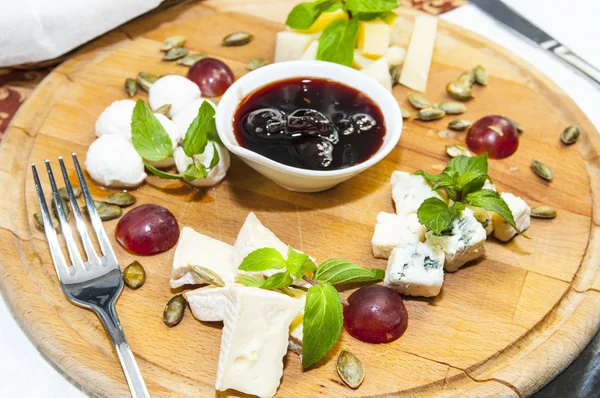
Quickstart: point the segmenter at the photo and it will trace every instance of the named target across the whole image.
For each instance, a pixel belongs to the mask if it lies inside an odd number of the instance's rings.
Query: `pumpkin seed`
[[[168,38],[164,40],[163,44],[160,49],[161,51],[166,52],[170,51],[174,48],[180,47],[184,45],[186,41],[186,36],[180,35],[176,35],[174,36],[168,37]]]
[[[199,60],[208,57],[208,54],[202,53],[199,53],[195,54],[190,54],[184,57],[177,60],[177,64],[187,66],[191,66],[197,62]]]
[[[392,84],[395,85],[399,83],[399,81],[401,73],[402,68],[401,65],[393,65],[389,70],[392,80]]]
[[[545,164],[539,161],[535,160],[533,160],[531,166],[534,172],[541,178],[548,181],[552,181],[553,177],[553,173],[551,169]]]
[[[417,115],[417,119],[424,121],[430,121],[437,120],[443,118],[446,114],[443,110],[431,107],[429,107],[420,110]]]
[[[538,206],[531,209],[531,217],[545,219],[551,219],[556,218],[557,214],[556,210],[550,206],[542,205],[543,206]]]
[[[456,115],[461,114],[467,111],[467,109],[466,105],[460,102],[454,101],[444,101],[434,106],[437,108],[442,110],[446,112],[446,114],[452,115]]]
[[[181,58],[187,55],[189,50],[183,47],[175,47],[166,52],[163,57],[163,60],[169,61],[173,61]]]
[[[253,39],[253,35],[246,32],[240,31],[242,32],[238,32],[232,33],[224,37],[222,43],[223,46],[240,46],[244,45],[248,43]]]
[[[578,127],[576,126],[569,126],[565,128],[561,134],[561,141],[566,145],[571,145],[575,143],[578,139],[580,135],[580,131]]]
[[[58,190],[60,196],[63,200],[68,201],[69,199],[68,192],[66,188],[67,187],[63,187]],[[80,197],[81,193],[81,189],[78,187],[72,187],[73,193],[76,198]]]
[[[452,144],[450,145],[446,145],[446,152],[449,157],[452,158],[459,156],[464,156],[471,157],[472,153],[464,146],[459,144]]]
[[[408,96],[408,100],[409,102],[415,109],[420,110],[426,108],[430,108],[431,104],[423,95],[415,93],[409,93]]]
[[[141,287],[144,283],[146,278],[146,274],[144,269],[138,261],[134,261],[126,267],[123,271],[123,281],[129,288],[133,289],[137,289]]]
[[[249,61],[246,67],[247,70],[252,71],[266,65],[268,63],[265,59],[261,58],[256,58]]]
[[[156,75],[150,73],[144,72],[139,72],[138,77],[137,75],[136,81],[139,86],[143,91],[148,92],[149,89],[152,85],[159,77]]]
[[[452,121],[448,124],[448,128],[452,130],[459,131],[463,131],[467,129],[471,124],[471,122],[463,119],[457,119]]]
[[[470,87],[474,84],[475,80],[475,76],[473,71],[469,71],[461,74],[457,79],[457,83]]]
[[[128,192],[116,192],[110,194],[107,199],[107,203],[112,205],[116,205],[122,207],[126,207],[132,205],[136,202],[136,198]]]
[[[171,298],[165,307],[163,314],[163,318],[164,322],[167,326],[174,326],[178,324],[182,320],[187,303],[183,296],[184,295],[179,294]]]
[[[468,85],[464,85],[456,82],[450,82],[446,87],[446,91],[451,97],[460,101],[466,101],[473,98],[471,89]]]
[[[476,83],[484,86],[488,84],[488,75],[486,69],[481,65],[477,65],[473,70],[474,78]]]
[[[506,117],[505,118],[511,122],[517,131],[517,132],[522,133],[524,132],[524,129],[522,125],[516,121],[510,118]]]
[[[406,109],[402,107],[400,107],[401,114],[403,119],[409,119],[412,115],[412,113]]]
[[[358,388],[363,382],[365,375],[364,367],[359,359],[355,355],[348,351],[342,350],[338,357],[336,367],[338,373],[343,382],[351,388],[354,389]]]
[[[133,97],[137,92],[138,88],[138,85],[135,79],[130,78],[126,78],[124,86],[125,90],[129,97]]]
[[[99,216],[102,221],[107,221],[118,218],[122,215],[122,211],[121,207],[105,202],[98,201],[94,201],[94,205]],[[87,206],[83,207],[84,212],[89,215]]]
[[[34,223],[36,227],[39,231],[44,232],[44,224],[42,216],[40,213],[35,213],[33,216],[34,219]],[[60,225],[58,221],[54,217],[50,217],[55,230],[57,233],[60,232]]]
[[[70,216],[70,209],[68,205],[67,206],[67,201],[61,197],[60,199],[62,207],[65,213],[66,219],[69,220]],[[61,220],[58,214],[58,210],[54,198],[52,198],[52,202],[51,204],[53,213],[57,220]]]
[[[171,104],[165,104],[155,110],[154,113],[158,113],[167,116],[169,112],[171,109]]]
[[[196,265],[192,265],[192,268],[198,277],[203,281],[208,284],[219,287],[224,287],[225,283],[219,275],[213,271],[207,268],[200,266]]]

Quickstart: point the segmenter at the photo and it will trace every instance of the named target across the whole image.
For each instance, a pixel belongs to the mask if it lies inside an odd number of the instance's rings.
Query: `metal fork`
[[[31,164],[45,232],[56,271],[64,293],[71,302],[96,313],[104,325],[110,336],[122,366],[132,397],[150,397],[117,315],[115,303],[123,288],[123,283],[121,270],[95,207],[77,158],[73,152],[73,160],[91,223],[99,243],[103,256],[99,257],[94,249],[83,218],[75,197],[62,157],[58,158],[80,239],[88,261],[83,261],[65,213],[49,161],[45,161],[54,200],[62,232],[72,265],[68,265],[59,244],[35,165]]]

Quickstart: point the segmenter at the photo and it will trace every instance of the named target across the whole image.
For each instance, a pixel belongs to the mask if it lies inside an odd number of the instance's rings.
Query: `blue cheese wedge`
[[[392,197],[395,204],[397,215],[416,213],[424,200],[432,197],[436,197],[443,200],[441,196],[436,192],[431,190],[430,186],[422,176],[414,175],[400,171],[394,171],[391,176],[392,192]]]
[[[194,317],[201,321],[208,322],[214,322],[223,320],[228,291],[229,291],[229,287],[204,287],[183,293],[184,296],[188,303]]]
[[[261,397],[272,397],[276,394],[283,372],[283,358],[287,351],[290,325],[302,307],[300,301],[280,293],[259,288],[233,285],[229,290],[224,315],[224,326],[222,336],[216,381],[216,390],[221,391],[231,389]]]
[[[179,240],[176,247],[173,260],[170,284],[173,289],[186,285],[204,284],[203,280],[199,278],[193,270],[191,266],[196,265],[210,269],[219,275],[223,280],[227,284],[233,283],[236,275],[236,268],[233,262],[233,247],[228,244],[199,233],[188,227],[184,227],[181,231]]]
[[[465,208],[459,217],[453,220],[449,227],[439,235],[435,235],[433,231],[426,232],[426,242],[433,245],[437,245],[441,247],[445,254],[445,258],[444,269],[448,272],[454,272],[468,262],[480,257],[485,254],[485,242],[487,235],[485,230],[475,217],[472,210]]]
[[[501,196],[507,204],[513,215],[516,225],[521,233],[524,231],[530,226],[530,217],[531,209],[524,200],[509,193],[502,193]],[[502,217],[495,213],[492,214],[492,220],[494,231],[494,236],[498,239],[505,242],[513,238],[518,232]]]
[[[377,221],[372,239],[372,245],[373,255],[378,258],[388,258],[395,247],[404,243],[417,243],[424,239],[425,227],[419,223],[418,218],[416,213],[399,215],[382,212],[377,215]]]
[[[444,278],[444,265],[445,255],[442,249],[438,246],[420,242],[418,243],[408,243],[397,246],[393,251],[389,259],[384,281],[384,285],[393,289],[399,293],[414,296],[432,297],[438,295],[441,289]]]

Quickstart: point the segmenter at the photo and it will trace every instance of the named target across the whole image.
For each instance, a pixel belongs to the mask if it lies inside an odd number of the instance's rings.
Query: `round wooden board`
[[[528,233],[532,240],[518,237],[506,245],[490,240],[487,258],[446,276],[442,293],[434,299],[405,299],[410,316],[408,332],[399,340],[387,345],[365,345],[344,333],[328,357],[313,369],[303,372],[296,354],[287,355],[279,397],[348,396],[526,396],[535,392],[576,358],[600,325],[600,243],[598,205],[600,137],[588,120],[555,84],[497,45],[440,20],[427,96],[434,102],[445,98],[444,85],[467,69],[483,63],[491,74],[489,87],[476,87],[466,118],[473,120],[488,114],[504,114],[526,126],[518,152],[508,159],[490,163],[490,172],[499,189],[521,196],[531,205],[542,203],[558,208],[559,218],[550,221],[534,219]],[[223,0],[179,7],[133,21],[95,41],[51,73],[19,111],[0,147],[0,179],[5,193],[0,203],[1,268],[0,285],[18,320],[35,343],[73,380],[100,397],[122,397],[130,394],[106,333],[94,314],[70,304],[61,293],[44,236],[33,227],[30,216],[38,210],[29,164],[39,164],[76,151],[83,160],[88,145],[94,140],[94,122],[103,109],[114,100],[125,98],[122,82],[142,70],[159,74],[187,72],[185,67],[160,61],[159,43],[172,34],[188,35],[188,48],[224,59],[239,78],[248,60],[257,57],[272,59],[276,33],[294,1],[263,0],[259,1]],[[226,181],[207,191],[193,191],[180,183],[151,179],[135,193],[141,203],[158,203],[172,210],[182,226],[186,224],[205,234],[232,244],[247,213],[252,211],[285,242],[320,259],[343,257],[368,266],[385,268],[386,261],[372,258],[370,240],[378,211],[393,212],[389,181],[392,170],[437,170],[447,162],[444,145],[465,139],[460,132],[455,139],[439,137],[450,118],[431,123],[407,121],[398,147],[378,165],[334,189],[316,195],[287,192],[234,159]],[[168,287],[172,252],[140,259],[148,273],[147,283],[138,291],[125,289],[118,303],[118,313],[153,397],[197,396],[224,396],[213,391],[221,333],[220,327],[199,323],[189,312],[179,326],[170,329],[162,323],[162,309],[174,292]],[[363,360],[368,375],[358,391],[343,387],[334,370],[334,359],[342,348],[351,350]],[[221,37],[235,30],[247,30],[256,36],[249,45],[235,49],[220,47]],[[557,140],[563,126],[577,123],[585,133],[574,147],[565,147]],[[554,167],[556,178],[549,184],[536,177],[528,166],[535,157]],[[405,41],[409,40],[414,12],[399,10],[405,21]],[[113,243],[123,266],[137,258]],[[396,87],[393,94],[404,106],[408,89]],[[109,192],[95,187],[93,194],[102,199]],[[111,237],[116,221],[104,223]]]

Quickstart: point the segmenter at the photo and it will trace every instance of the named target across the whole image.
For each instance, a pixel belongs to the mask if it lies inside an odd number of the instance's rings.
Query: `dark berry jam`
[[[382,145],[385,134],[385,127],[382,113],[378,106],[368,97],[356,89],[330,80],[314,78],[293,78],[272,83],[253,92],[243,99],[235,113],[233,122],[236,139],[241,146],[282,164],[305,169],[318,170],[332,170],[344,168],[363,162],[375,154]]]

